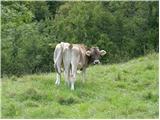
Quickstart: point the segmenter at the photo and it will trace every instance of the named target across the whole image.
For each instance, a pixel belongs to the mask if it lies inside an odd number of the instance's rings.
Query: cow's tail
[[[71,43],[69,46],[70,53],[69,51],[70,55],[70,59],[71,59],[73,58],[72,57],[72,51],[73,45]],[[72,65],[70,60],[69,68],[70,71],[69,72],[70,77],[72,74]]]
[[[70,51],[73,47],[73,45],[71,43],[69,46]]]
[[[53,58],[55,58],[54,62],[55,60],[54,66],[55,70],[59,75],[61,72],[61,68],[58,67],[58,62],[57,64],[58,60],[62,54],[63,50],[62,44],[64,43],[61,43],[60,46],[60,52],[58,53],[54,53],[58,55],[57,56]],[[57,52],[57,51],[56,50],[56,52]]]
[[[60,74],[60,71],[58,70],[57,63],[54,64],[55,72],[59,74]]]

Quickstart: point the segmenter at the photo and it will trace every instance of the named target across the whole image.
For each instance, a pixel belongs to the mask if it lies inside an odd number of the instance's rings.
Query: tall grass
[[[9,78],[6,77],[2,79],[2,118],[158,118],[159,111],[158,106],[158,54],[150,54],[150,55],[132,60],[126,63],[107,65],[90,66],[87,71],[87,81],[83,84],[81,80],[81,76],[79,74],[75,86],[75,91],[72,91],[65,85],[63,77],[60,86],[54,86],[55,78],[55,73],[44,74],[36,75],[28,75],[18,78],[14,76]]]

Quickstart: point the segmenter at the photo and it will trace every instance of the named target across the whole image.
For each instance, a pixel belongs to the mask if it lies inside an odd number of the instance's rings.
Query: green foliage
[[[147,54],[154,51],[158,51],[158,30],[159,32],[158,24],[159,20],[158,13],[158,1],[150,2],[141,1],[131,2],[116,2],[112,1],[100,2],[69,2],[47,1],[2,1],[2,18],[1,23],[2,53],[2,75],[8,74],[20,75],[25,74],[29,74],[41,72],[48,72],[53,71],[53,54],[54,46],[58,43],[64,41],[72,43],[82,43],[88,45],[89,47],[96,46],[107,51],[107,54],[101,59],[102,63],[117,63],[126,61],[135,57]]]
[[[153,20],[150,16],[152,15],[158,19],[157,12],[158,14],[157,4],[154,2],[146,3],[148,2],[78,2],[74,2],[70,3],[68,2],[60,7],[54,20],[55,24],[55,32],[57,36],[57,41],[61,41],[61,40],[69,42],[78,43],[82,43],[86,44],[90,46],[98,46],[103,49],[107,50],[110,54],[106,55],[106,58],[102,59],[104,63],[109,62],[121,62],[129,59],[136,56],[143,55],[156,48],[154,45],[158,43],[157,38],[158,40],[158,35],[155,30],[159,28],[156,20]],[[152,24],[153,22],[155,29],[148,24]],[[153,28],[156,32],[151,32]],[[148,8],[150,4],[151,9]]]
[[[69,87],[65,84],[63,76],[60,86],[54,85],[56,73],[27,75],[20,77],[15,81],[10,79],[14,78],[2,78],[2,118],[36,118],[40,119],[43,118],[47,119],[62,118],[81,118],[85,119],[89,118],[96,119],[109,119],[113,118],[120,119],[120,118],[127,119],[135,118],[140,119],[144,118],[157,119],[159,114],[158,99],[159,98],[158,93],[158,54],[153,53],[147,56],[132,60],[126,63],[117,64],[109,65],[90,66],[87,70],[87,79],[83,85],[80,74],[77,76],[77,80],[75,84],[75,91],[71,91]]]

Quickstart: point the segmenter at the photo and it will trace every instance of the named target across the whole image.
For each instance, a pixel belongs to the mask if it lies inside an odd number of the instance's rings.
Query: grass
[[[54,85],[55,79],[55,73],[42,74],[38,75],[28,75],[18,78],[15,76],[8,78],[6,77],[2,79],[2,118],[98,118],[137,118],[158,118],[159,114],[158,105],[159,105],[158,98],[158,54],[153,54],[149,55],[132,60],[126,63],[107,65],[90,66],[87,70],[87,79],[84,85],[81,81],[81,77],[79,74],[75,86],[75,91],[71,91],[65,84],[63,79],[59,87]]]

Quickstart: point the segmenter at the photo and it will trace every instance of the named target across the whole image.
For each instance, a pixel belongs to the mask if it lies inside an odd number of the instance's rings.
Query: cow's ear
[[[91,55],[91,51],[86,51],[86,55],[89,56]]]
[[[101,56],[103,56],[107,53],[106,52],[105,50],[101,50],[100,52]]]

